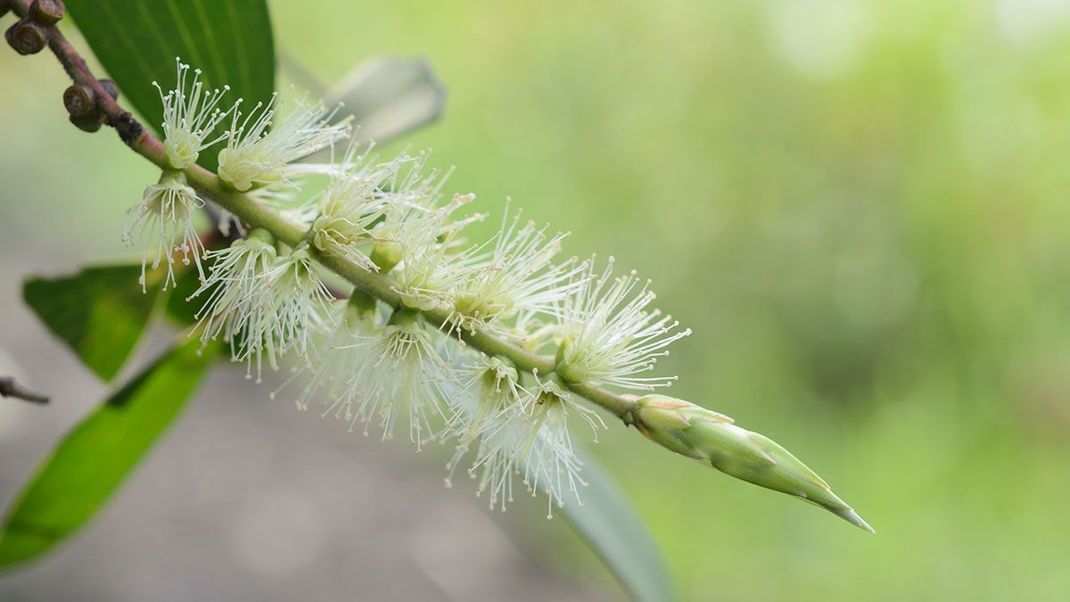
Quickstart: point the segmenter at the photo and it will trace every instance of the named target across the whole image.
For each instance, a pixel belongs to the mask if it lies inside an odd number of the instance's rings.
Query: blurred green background
[[[1070,153],[1070,4],[1050,0],[926,1],[783,0],[764,2],[699,0],[540,2],[374,0],[287,2],[273,1],[277,44],[327,82],[342,76],[359,58],[388,54],[428,57],[451,92],[442,121],[389,147],[434,147],[435,164],[458,166],[450,189],[478,193],[480,210],[498,211],[507,194],[533,218],[572,231],[567,253],[609,255],[653,278],[661,307],[695,330],[661,366],[681,378],[671,393],[723,412],[784,444],[828,480],[879,532],[869,536],[810,506],[738,482],[664,452],[614,423],[597,446],[663,548],[685,600],[1049,600],[1070,598],[1070,524],[1063,512],[1070,495],[1070,268],[1068,168]],[[0,100],[5,264],[13,267],[12,250],[78,262],[124,256],[117,237],[123,212],[153,176],[107,134],[88,136],[67,125],[58,97],[63,75],[44,56],[21,60],[3,51],[0,66],[8,83]],[[535,511],[524,524],[541,528]],[[568,572],[569,558],[550,560]]]

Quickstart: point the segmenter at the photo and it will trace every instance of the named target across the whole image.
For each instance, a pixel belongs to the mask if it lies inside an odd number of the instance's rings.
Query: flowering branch
[[[49,47],[75,83],[63,96],[75,126],[90,131],[109,124],[129,147],[161,169],[160,179],[128,214],[127,241],[146,238],[142,270],[168,262],[164,287],[175,284],[175,257],[197,269],[202,285],[192,296],[206,299],[197,315],[204,342],[221,337],[230,343],[232,360],[246,362],[248,377],[293,351],[314,374],[296,403],[304,409],[310,397],[326,397],[327,411],[354,424],[378,419],[385,439],[392,436],[399,414],[407,414],[410,438],[417,445],[444,435],[460,442],[449,471],[478,439],[474,462],[468,472],[489,495],[492,508],[512,499],[512,475],[521,474],[528,490],[545,492],[551,507],[584,484],[565,420],[576,415],[593,428],[604,425],[596,413],[572,400],[573,393],[608,411],[662,446],[741,479],[808,500],[865,529],[872,529],[815,474],[777,443],[734,425],[730,418],[680,400],[649,392],[670,385],[676,378],[646,376],[671,343],[691,332],[650,306],[655,294],[633,274],[613,277],[611,264],[597,273],[593,261],[554,263],[563,235],[547,236],[544,229],[507,218],[490,242],[465,248],[457,233],[480,215],[455,220],[450,215],[475,197],[461,194],[441,203],[442,176],[422,174],[423,156],[375,163],[353,143],[337,165],[304,164],[300,160],[351,135],[348,121],[333,123],[333,111],[300,100],[296,110],[277,120],[277,98],[243,113],[238,101],[228,108],[222,101],[228,90],[205,90],[199,72],[177,61],[177,87],[166,92],[157,84],[164,109],[164,141],[146,130],[116,102],[117,92],[95,76],[54,24],[63,15],[61,0],[11,0],[10,6],[22,19],[8,31],[8,41],[24,55]],[[206,198],[252,231],[225,249],[207,250],[192,224],[191,212],[204,206]],[[295,181],[315,174],[331,180],[310,206],[284,206]],[[355,286],[348,304],[339,308],[315,268],[318,263]],[[427,331],[427,325],[480,355],[454,358]],[[196,164],[201,152],[225,140],[216,174]],[[325,349],[311,340],[320,333],[332,338]],[[618,393],[604,385],[648,392],[644,395]],[[441,434],[431,425],[436,416],[446,424]],[[389,307],[389,318],[377,312],[377,302]],[[455,358],[469,361],[461,370],[450,364]],[[201,258],[215,260],[202,270]],[[230,116],[230,129],[218,133]]]

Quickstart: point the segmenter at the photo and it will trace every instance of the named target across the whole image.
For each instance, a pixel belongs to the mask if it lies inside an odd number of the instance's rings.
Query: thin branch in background
[[[45,404],[49,402],[49,397],[26,389],[17,383],[14,377],[0,377],[0,397],[6,398],[11,397],[38,404]]]

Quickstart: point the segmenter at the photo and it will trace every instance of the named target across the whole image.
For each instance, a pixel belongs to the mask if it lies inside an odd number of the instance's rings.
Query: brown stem
[[[37,393],[33,392],[19,385],[13,377],[0,377],[0,397],[6,398],[11,397],[34,403],[43,404],[48,403],[50,397]]]
[[[126,144],[159,165],[163,158],[163,144],[148,132],[143,127],[131,114],[120,106],[107,89],[91,72],[86,62],[55,25],[44,27],[48,46],[73,81],[91,90],[95,98],[98,107],[105,118],[105,123],[115,129]],[[10,8],[21,17],[25,17],[29,14],[32,0],[10,0]]]

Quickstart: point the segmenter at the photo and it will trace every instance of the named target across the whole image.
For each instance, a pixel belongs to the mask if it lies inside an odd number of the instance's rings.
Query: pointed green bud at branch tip
[[[827,483],[783,447],[765,436],[737,427],[731,418],[685,401],[662,395],[652,394],[640,398],[631,412],[630,420],[645,436],[670,450],[709,465],[733,477],[776,491],[795,496],[821,507],[866,531],[875,532],[859,515],[831,491]]]

